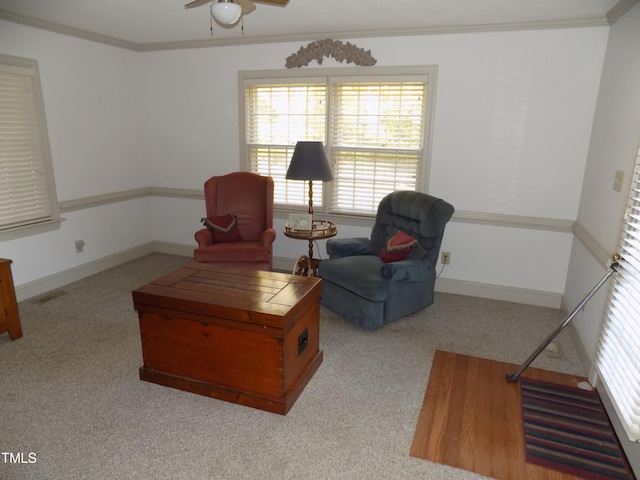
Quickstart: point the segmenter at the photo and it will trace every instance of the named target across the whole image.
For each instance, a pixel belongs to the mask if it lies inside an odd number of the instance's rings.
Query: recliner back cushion
[[[453,206],[441,199],[420,192],[410,191],[396,191],[389,194],[382,199],[379,205],[371,236],[371,242],[372,250],[375,255],[380,255],[387,241],[400,230],[417,239],[420,246],[427,252],[426,257],[432,264],[436,263],[445,227],[454,212]]]

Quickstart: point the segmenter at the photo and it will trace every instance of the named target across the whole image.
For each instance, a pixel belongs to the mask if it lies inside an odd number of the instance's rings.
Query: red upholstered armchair
[[[274,183],[272,178],[248,172],[235,172],[227,175],[213,177],[205,182],[204,189],[206,208],[206,219],[215,224],[196,232],[195,236],[198,246],[194,251],[194,259],[198,262],[225,264],[260,270],[272,270],[272,246],[277,234],[273,228],[273,213]],[[229,223],[231,215],[235,216],[235,228],[233,222]],[[230,232],[223,229],[230,226]],[[222,230],[215,227],[222,225]]]

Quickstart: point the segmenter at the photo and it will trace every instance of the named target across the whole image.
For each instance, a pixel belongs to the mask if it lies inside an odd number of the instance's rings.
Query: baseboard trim
[[[157,242],[152,242],[153,252],[174,255],[189,257],[193,257],[195,246],[193,245],[189,245],[166,242]]]
[[[562,302],[562,294],[495,285],[457,280],[443,279],[439,278],[436,282],[435,289],[438,292],[456,294],[532,305],[560,309]],[[288,272],[293,268],[294,259],[279,257],[274,257],[273,262],[273,269]]]
[[[189,245],[154,241],[57,273],[16,287],[16,296],[19,302],[34,297],[97,273],[152,253],[162,253],[188,257],[192,257],[194,247]],[[444,279],[438,279],[436,283],[436,291],[445,293],[449,293],[554,308],[561,308],[562,295],[553,293],[456,280]],[[295,259],[282,257],[273,257],[273,270],[288,272],[292,270]]]
[[[562,294],[526,289],[464,281],[448,279],[437,279],[435,287],[436,292],[456,294],[524,304],[552,308],[556,309],[560,308],[562,300]]]
[[[293,272],[293,266],[295,259],[288,258],[282,257],[273,257],[272,262],[272,266],[273,270],[281,271],[286,272]]]
[[[19,302],[64,286],[87,277],[155,252],[184,256],[193,256],[193,247],[188,246],[161,242],[149,242],[139,246],[80,265],[72,268],[16,287],[16,297]]]

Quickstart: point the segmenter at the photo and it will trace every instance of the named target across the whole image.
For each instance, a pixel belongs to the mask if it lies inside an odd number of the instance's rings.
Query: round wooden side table
[[[286,237],[302,240],[308,240],[308,255],[301,255],[295,262],[292,273],[295,275],[312,276],[317,276],[317,271],[320,260],[313,257],[313,241],[331,238],[337,234],[337,229],[334,223],[326,220],[314,219],[312,222],[311,229],[307,230],[293,229],[287,222],[284,233]]]

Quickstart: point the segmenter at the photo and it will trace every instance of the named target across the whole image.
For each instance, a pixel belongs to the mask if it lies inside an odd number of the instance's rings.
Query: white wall
[[[133,52],[18,25],[0,20],[0,51],[5,54],[31,58],[38,61],[44,100],[58,200],[65,201],[147,186],[147,176],[141,130],[143,117],[139,100],[140,90],[139,54]],[[143,198],[94,208],[61,213],[65,220],[57,230],[10,240],[0,239],[0,255],[13,260],[12,270],[17,287],[88,264],[151,241],[151,223],[148,217],[149,199]],[[86,245],[83,253],[76,253],[75,240],[84,240]]]
[[[637,5],[612,26],[607,47],[589,149],[577,221],[603,250],[611,254],[616,251],[619,230],[627,199],[640,135],[640,58],[638,47],[640,43],[640,5]],[[568,305],[576,305],[606,272],[607,268],[585,249],[583,244],[577,241],[572,251],[567,280],[566,295]],[[576,321],[577,330],[590,358],[593,356],[606,296],[600,293]],[[613,190],[613,181],[616,170],[625,172],[624,184],[621,193]]]
[[[141,139],[143,116],[140,101],[140,54],[121,49],[18,25],[0,20],[0,49],[2,53],[30,58],[38,60],[59,200],[62,201],[143,186],[147,181],[144,162],[140,161],[146,148]]]
[[[608,27],[581,28],[360,39],[350,40],[361,48],[370,49],[379,66],[402,65],[438,65],[429,192],[450,201],[459,212],[472,216],[495,215],[573,221],[577,216],[586,158],[608,32]],[[205,178],[239,169],[238,70],[282,69],[286,58],[307,42],[136,53],[4,22],[0,26],[2,52],[37,59],[40,65],[59,200],[70,200],[146,186],[201,190]],[[27,241],[1,241],[4,256],[12,258],[18,286],[113,253],[116,248],[131,248],[148,241],[190,246],[204,210],[203,202],[187,198],[157,197],[127,201],[124,225],[116,207],[73,211],[57,232],[42,234],[37,243],[45,249],[34,257]],[[452,262],[439,279],[440,285],[482,285],[510,292],[523,291],[560,298],[564,289],[572,238],[567,229],[538,229],[534,223],[512,227],[488,221],[468,222],[454,219],[448,227],[443,248],[452,253]],[[306,251],[306,244],[278,235],[274,248],[274,256],[293,259]],[[88,227],[97,213],[112,241],[100,242],[86,237],[96,231]],[[338,224],[339,236],[368,235],[370,229]],[[72,242],[81,237],[87,241],[85,253],[76,255]],[[60,259],[41,269],[42,257]],[[322,66],[343,66],[328,58]],[[281,233],[284,221],[276,220],[276,227]]]
[[[461,211],[572,220],[576,219],[608,28],[594,28],[444,35],[350,40],[358,46],[371,51],[379,66],[402,65],[438,65],[438,75],[429,192],[447,200]],[[286,57],[299,49],[300,43],[151,52],[144,54],[141,68],[145,90],[145,129],[150,185],[200,188],[205,178],[239,169],[238,106],[237,71],[282,68]],[[440,278],[549,293],[562,297],[572,238],[570,233],[452,222],[448,228],[444,248],[452,253],[452,262]],[[279,235],[274,246],[274,256],[291,258],[306,251],[306,245]],[[192,232],[173,233],[174,241],[192,242]],[[349,229],[350,233],[368,237],[369,228]],[[201,208],[191,214],[195,226],[204,212]],[[346,226],[338,224],[339,235],[345,235]],[[276,220],[276,227],[281,233],[284,222]],[[336,66],[329,58],[322,66]],[[309,68],[319,68],[315,62]]]
[[[576,239],[571,253],[566,286],[566,303],[573,308],[606,272],[609,264],[591,252],[600,250],[611,254],[616,251],[618,236],[631,181],[640,134],[640,58],[638,47],[640,43],[640,3],[636,5],[612,26],[608,42],[591,138],[579,211],[577,220],[585,232],[586,240]],[[585,363],[590,364],[593,360],[607,293],[606,285],[593,298],[574,320],[574,327],[585,350]],[[605,391],[600,391],[622,445],[635,472],[640,471],[640,444],[628,441],[612,408]],[[621,192],[613,191],[613,178],[617,170],[625,172],[625,181]]]

